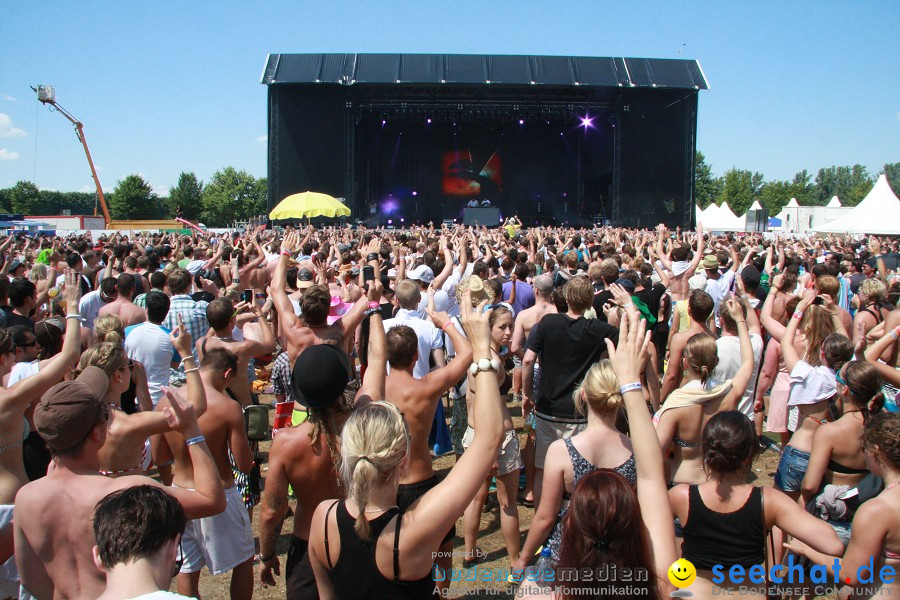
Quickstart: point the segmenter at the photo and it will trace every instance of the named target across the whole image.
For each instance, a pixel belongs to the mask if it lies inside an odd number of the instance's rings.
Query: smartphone
[[[364,282],[373,281],[374,279],[374,269],[371,265],[367,265],[362,268],[363,280]]]
[[[247,303],[251,303],[253,300],[253,293],[252,289],[245,289],[243,292],[242,297],[242,301],[246,302]]]

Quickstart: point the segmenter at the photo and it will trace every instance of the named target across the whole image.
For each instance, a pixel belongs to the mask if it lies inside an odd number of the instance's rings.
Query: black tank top
[[[344,502],[337,502],[336,517],[341,548],[337,563],[332,566],[331,557],[328,551],[328,516],[326,516],[325,543],[326,555],[329,567],[328,577],[334,588],[336,597],[342,600],[366,599],[373,600],[415,599],[430,598],[436,585],[430,574],[420,580],[400,581],[399,556],[398,546],[402,514],[396,507],[369,522],[372,535],[371,540],[365,541],[359,538],[354,530],[355,520],[348,512]],[[393,580],[389,580],[379,571],[375,558],[376,543],[379,536],[395,516],[397,519],[393,547]],[[327,510],[329,516],[334,505]]]
[[[703,502],[697,485],[690,485],[689,490],[689,509],[687,523],[684,527],[683,557],[692,563],[696,569],[710,570],[714,565],[722,565],[726,571],[733,565],[740,565],[747,569],[755,565],[763,564],[765,557],[765,527],[763,522],[762,499],[762,488],[753,487],[746,503],[739,510],[729,513],[721,513],[708,509]]]

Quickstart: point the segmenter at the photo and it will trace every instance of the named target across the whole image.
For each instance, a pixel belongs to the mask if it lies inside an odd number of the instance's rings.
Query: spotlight
[[[521,125],[524,125],[525,122],[524,119],[519,119],[518,123]]]
[[[417,191],[414,190],[412,193],[412,196],[417,196]]]
[[[432,123],[432,119],[430,118],[431,117],[427,118],[427,123],[430,124]]]
[[[387,223],[390,225],[394,223],[393,222],[392,219],[388,219]]]
[[[581,125],[586,128],[590,128],[593,127],[593,118],[587,115],[585,117],[581,117]]]
[[[382,127],[386,125],[386,120],[382,119],[381,123]]]

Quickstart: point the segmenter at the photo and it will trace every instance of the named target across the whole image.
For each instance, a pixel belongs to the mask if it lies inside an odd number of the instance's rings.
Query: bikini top
[[[828,469],[835,473],[854,475],[864,475],[869,473],[869,469],[859,469],[848,467],[839,463],[832,459],[830,459],[826,469]]]

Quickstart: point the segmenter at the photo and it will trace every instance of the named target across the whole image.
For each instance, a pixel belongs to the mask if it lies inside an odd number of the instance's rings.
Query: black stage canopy
[[[628,226],[693,225],[693,177],[698,91],[709,87],[697,61],[688,60],[586,57],[362,54],[271,54],[268,58],[261,82],[268,85],[269,207],[293,192],[314,190],[345,198],[356,219],[391,225],[462,218],[463,207],[488,200],[504,217],[518,214],[526,224],[585,224],[605,220]]]

